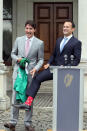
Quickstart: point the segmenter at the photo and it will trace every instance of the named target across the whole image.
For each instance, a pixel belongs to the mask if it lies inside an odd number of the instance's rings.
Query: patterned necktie
[[[25,56],[27,57],[29,50],[30,44],[29,46],[30,42],[30,39],[27,39],[25,46]]]
[[[68,40],[68,38],[64,38],[64,40],[62,44],[61,46],[60,44],[60,54],[62,52],[67,40]]]

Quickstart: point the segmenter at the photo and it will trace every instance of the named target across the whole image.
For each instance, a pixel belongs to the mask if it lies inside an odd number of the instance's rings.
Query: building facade
[[[37,25],[37,29],[36,36],[45,41],[45,62],[48,60],[54,48],[57,37],[61,36],[62,34],[62,29],[63,23],[65,19],[71,19],[75,22],[76,28],[74,34],[78,39],[82,41],[82,52],[81,61],[80,65],[84,68],[84,102],[84,106],[86,110],[87,102],[87,96],[86,94],[87,88],[87,42],[86,44],[87,39],[86,35],[87,35],[86,25],[87,21],[87,15],[86,10],[87,0],[81,1],[83,0],[7,0],[7,2],[4,0],[0,0],[0,30],[0,77],[0,81],[1,85],[0,90],[0,109],[5,109],[9,107],[10,103],[10,101],[6,93],[6,90],[10,90],[11,88],[12,80],[11,75],[12,77],[12,64],[10,56],[10,53],[15,40],[18,36],[24,35],[24,25],[26,20],[28,19],[32,20],[34,19]]]

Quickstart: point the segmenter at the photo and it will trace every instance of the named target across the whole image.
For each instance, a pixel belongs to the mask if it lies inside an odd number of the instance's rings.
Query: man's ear
[[[34,32],[36,32],[36,29],[34,29]]]
[[[72,32],[76,31],[75,30],[75,28],[72,28]]]

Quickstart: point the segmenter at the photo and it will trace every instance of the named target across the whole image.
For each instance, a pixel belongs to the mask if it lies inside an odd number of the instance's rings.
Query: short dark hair
[[[75,28],[75,24],[72,20],[68,19],[69,20],[65,20],[64,24],[66,22],[71,22],[72,24],[72,28]]]
[[[29,24],[30,25],[35,29],[36,29],[36,25],[34,21],[32,20],[27,20],[25,23],[25,28],[27,24],[28,25]]]

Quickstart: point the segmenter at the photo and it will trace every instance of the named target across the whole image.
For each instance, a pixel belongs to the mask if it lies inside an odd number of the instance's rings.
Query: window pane
[[[12,0],[3,0],[3,19],[12,19]]]
[[[6,65],[11,65],[11,56],[10,56],[12,48],[12,21],[10,20],[4,20],[3,23],[3,59]]]

